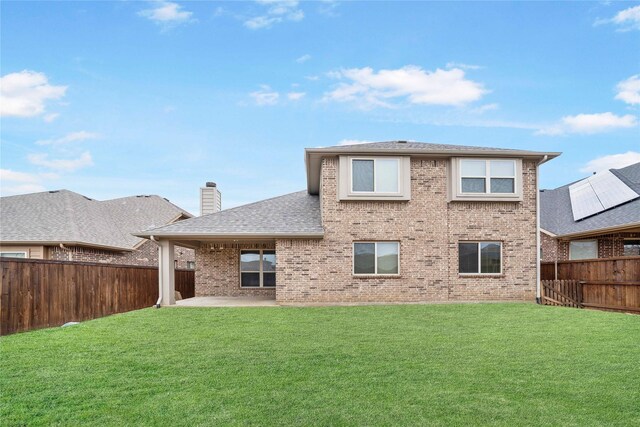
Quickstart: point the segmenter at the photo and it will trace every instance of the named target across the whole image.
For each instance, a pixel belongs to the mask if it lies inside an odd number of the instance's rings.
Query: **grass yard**
[[[76,326],[23,333],[0,338],[0,424],[5,425],[314,425],[640,425],[640,316],[523,304],[470,304],[300,308],[148,309],[86,322]]]

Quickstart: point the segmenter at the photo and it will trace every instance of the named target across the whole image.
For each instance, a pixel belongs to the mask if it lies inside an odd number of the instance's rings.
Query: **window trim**
[[[451,159],[450,176],[449,201],[522,201],[522,188],[523,184],[522,163],[522,158],[470,157],[457,157]],[[461,162],[465,160],[478,161],[485,161],[485,176],[465,176],[465,178],[484,178],[485,182],[485,193],[470,193],[462,191],[462,171]],[[491,176],[490,161],[510,161],[514,162],[514,176]],[[514,193],[491,193],[491,178],[514,178]]]
[[[461,276],[501,276],[503,273],[503,266],[504,262],[503,253],[503,241],[474,240],[466,241],[461,239],[458,243],[458,274]],[[495,243],[499,244],[500,248],[500,271],[493,273],[482,273],[481,251],[480,244],[483,243]],[[477,244],[478,250],[478,272],[468,273],[464,273],[460,272],[460,243],[473,243]]]
[[[576,261],[592,259],[598,259],[599,253],[599,244],[598,239],[584,239],[580,240],[569,240],[569,246],[568,250],[569,254],[569,260],[571,261],[576,260]],[[594,258],[585,258],[573,259],[572,256],[571,243],[574,242],[595,242],[596,248],[596,257]]]
[[[394,157],[349,157],[349,193],[356,195],[392,196],[397,196],[401,194],[401,170],[402,166],[400,158]],[[377,185],[376,174],[377,162],[380,160],[395,160],[397,165],[397,175],[398,191],[394,192],[378,192],[376,189]],[[357,191],[353,189],[353,161],[373,161],[373,183],[374,191]]]
[[[276,257],[276,266],[277,264],[277,257],[275,249],[240,249],[239,258],[238,257],[239,262],[238,266],[239,272],[239,287],[242,289],[276,289],[277,283],[277,276],[276,279],[276,284],[273,286],[264,286],[263,257],[265,251],[272,252]],[[260,271],[244,271],[244,273],[259,273],[259,286],[242,286],[242,263],[241,259],[243,252],[250,252],[259,252],[260,257],[259,261]],[[269,274],[276,274],[275,270],[274,272],[266,272]]]
[[[401,275],[400,254],[401,250],[401,246],[400,241],[396,240],[367,240],[365,241],[356,241],[352,242],[352,275],[360,277],[367,276],[393,277]],[[397,243],[397,251],[398,269],[397,273],[377,273],[378,269],[378,243]],[[374,244],[374,273],[355,273],[355,245],[358,244]]]
[[[411,197],[411,165],[410,156],[361,155],[340,155],[337,173],[337,182],[338,186],[337,197],[338,201],[351,200],[401,201],[408,201]],[[398,191],[390,193],[353,191],[352,164],[354,160],[374,160],[374,189],[375,187],[375,159],[388,160],[397,160],[398,164]]]
[[[7,258],[28,259],[28,252],[26,251],[0,251],[0,257],[2,257],[4,253],[5,254],[22,254],[25,256],[23,257],[4,257]]]

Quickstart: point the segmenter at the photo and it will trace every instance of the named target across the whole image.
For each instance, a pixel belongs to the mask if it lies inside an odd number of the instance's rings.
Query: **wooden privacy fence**
[[[0,267],[2,271],[2,281],[0,285],[0,335],[39,328],[58,326],[71,321],[81,321],[152,306],[158,300],[158,269],[150,267],[26,259],[0,258]],[[194,297],[194,270],[176,270],[175,275],[176,290],[185,298]]]
[[[591,308],[640,313],[640,257],[622,257],[614,258],[572,261],[561,261],[541,264],[541,286],[543,303],[549,305],[559,305],[583,308]]]

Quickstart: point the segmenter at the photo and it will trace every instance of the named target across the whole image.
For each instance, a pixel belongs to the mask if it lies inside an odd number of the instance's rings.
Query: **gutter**
[[[174,239],[229,239],[246,240],[283,238],[284,239],[302,239],[315,238],[320,239],[324,237],[324,232],[296,234],[288,233],[248,233],[244,234],[232,233],[213,233],[209,234],[195,233],[164,234],[160,232],[153,233],[147,233],[144,232],[133,235],[137,237],[148,238],[155,236],[158,237]]]
[[[595,236],[601,234],[606,234],[614,232],[622,231],[635,228],[640,227],[640,221],[631,223],[603,228],[591,230],[587,230],[568,234],[560,235],[556,235],[555,237],[562,240],[566,240],[571,238],[580,237],[586,237]]]
[[[540,223],[540,192],[539,183],[540,179],[539,172],[539,166],[549,160],[547,155],[544,156],[536,165],[536,238],[536,303],[541,305],[541,259],[540,255],[541,247],[541,241],[540,234],[541,230]]]

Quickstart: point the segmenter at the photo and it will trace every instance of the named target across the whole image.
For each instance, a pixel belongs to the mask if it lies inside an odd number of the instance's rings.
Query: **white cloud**
[[[19,184],[1,185],[0,191],[3,196],[22,194],[32,193],[45,191],[45,187],[40,184]]]
[[[631,165],[640,162],[640,152],[628,151],[629,152],[618,154],[608,155],[596,158],[588,162],[580,171],[584,173],[596,173],[612,169],[617,169]]]
[[[287,94],[287,98],[290,100],[296,101],[301,99],[307,94],[304,92],[290,92]]]
[[[40,178],[36,175],[28,173],[10,170],[11,169],[0,169],[0,181],[7,181],[27,183],[34,183],[39,182]]]
[[[587,114],[580,114],[573,116],[567,116],[563,117],[560,123],[546,128],[539,129],[535,134],[542,135],[561,135],[570,133],[583,134],[592,134],[605,132],[623,128],[629,128],[637,126],[638,122],[636,116],[630,115],[618,116],[610,112],[605,113]]]
[[[261,85],[261,89],[257,91],[248,94],[253,98],[256,105],[261,106],[273,105],[277,104],[279,99],[280,95],[277,91],[273,91],[268,85]]]
[[[267,7],[266,14],[249,18],[244,21],[244,25],[248,28],[254,30],[271,28],[274,24],[290,21],[296,22],[301,21],[304,17],[304,12],[298,8],[299,2],[296,0],[257,0],[256,2],[259,4]]]
[[[471,110],[472,113],[478,114],[482,114],[488,111],[498,110],[499,106],[497,103],[491,103],[489,104],[485,104]]]
[[[0,116],[30,117],[39,115],[45,112],[45,101],[63,98],[68,87],[49,85],[47,76],[44,73],[26,70],[22,71],[8,74],[0,78]]]
[[[312,76],[307,76],[304,78],[310,81],[317,81],[319,80],[319,76],[315,75],[310,75]]]
[[[29,162],[35,165],[45,167],[57,171],[72,172],[78,169],[93,165],[93,161],[90,153],[86,151],[77,158],[73,159],[49,159],[49,155],[45,153],[36,153],[28,155]]]
[[[182,6],[176,3],[167,1],[155,1],[151,3],[155,6],[154,7],[139,11],[138,15],[146,18],[158,24],[167,27],[169,27],[192,21],[191,20],[193,13],[189,11],[183,10]]]
[[[340,146],[350,145],[354,145],[370,143],[373,141],[366,140],[348,139],[343,139],[337,144]]]
[[[600,19],[595,22],[595,25],[608,24],[613,24],[618,26],[618,31],[623,31],[640,30],[640,5],[619,11],[613,18],[607,19]]]
[[[432,72],[423,70],[421,67],[409,65],[395,70],[382,70],[375,72],[371,67],[349,69],[328,73],[329,77],[349,80],[349,83],[341,83],[332,91],[325,94],[324,101],[353,102],[363,108],[384,107],[394,107],[389,101],[395,98],[406,98],[411,104],[461,106],[477,100],[488,92],[482,84],[466,79],[464,71],[457,68],[449,70],[438,69]]]
[[[56,120],[59,116],[61,114],[57,113],[49,113],[51,114],[46,114],[43,118],[43,120],[47,123],[51,123]]]
[[[0,191],[3,196],[8,195],[29,193],[34,192],[45,191],[45,187],[42,183],[43,180],[49,180],[59,178],[56,174],[47,173],[43,174],[35,174],[16,171],[9,169],[0,169]]]
[[[466,70],[476,70],[481,69],[486,67],[479,65],[468,64],[453,62],[449,62],[446,64],[446,68],[449,69],[458,68]]]
[[[79,131],[70,133],[62,137],[54,139],[42,140],[36,141],[36,145],[61,145],[73,142],[77,142],[87,140],[96,139],[100,137],[100,134],[84,131]]]
[[[296,61],[298,63],[302,63],[306,62],[312,58],[308,53],[297,58]]]
[[[317,9],[320,14],[330,17],[338,17],[337,9],[340,3],[336,0],[320,0],[318,9]]]
[[[615,98],[631,105],[640,104],[640,75],[633,75],[627,79],[620,82],[617,86],[617,90],[618,92]]]

